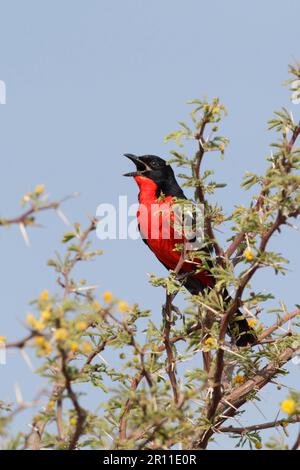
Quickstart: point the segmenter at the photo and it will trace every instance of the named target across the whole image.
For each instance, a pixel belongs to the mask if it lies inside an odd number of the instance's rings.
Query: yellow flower
[[[6,341],[6,337],[4,336],[0,336],[0,343],[5,343]]]
[[[242,384],[244,383],[246,379],[245,380],[245,376],[238,374],[234,377],[233,382],[235,384]]]
[[[257,319],[253,319],[255,318],[247,320],[248,324],[251,328],[255,327],[255,326],[257,323]]]
[[[38,184],[35,188],[34,192],[36,193],[34,194],[40,195],[44,193],[45,189],[45,185],[41,184]]]
[[[281,404],[281,410],[285,413],[290,415],[294,413],[296,409],[296,404],[295,400],[291,399],[285,399]]]
[[[83,331],[87,329],[88,325],[85,321],[79,321],[75,324],[75,328],[79,331]]]
[[[45,310],[41,312],[41,319],[45,321],[49,321],[51,318],[51,314],[50,310]]]
[[[42,331],[45,327],[44,323],[40,320],[35,320],[34,324],[32,325],[34,329],[34,330],[38,331]]]
[[[101,306],[99,302],[95,301],[92,303],[92,307],[96,310],[98,311],[101,310],[102,307]]]
[[[46,343],[46,339],[42,336],[36,336],[34,339],[35,345],[39,347],[45,346],[43,345]]]
[[[64,328],[58,328],[54,333],[54,338],[58,341],[62,341],[66,340],[68,335],[68,331]]]
[[[29,313],[26,318],[27,323],[31,326],[33,326],[33,325],[36,321],[36,320],[33,314],[31,313]]]
[[[105,293],[104,291],[103,297],[104,301],[108,303],[112,302],[113,296],[111,292],[110,291],[106,291]]]
[[[248,248],[244,251],[244,255],[248,262],[249,260],[250,262],[254,259],[254,255],[253,251],[249,248]]]
[[[42,351],[42,355],[48,355],[52,352],[52,348],[50,343],[48,342],[46,342],[43,347],[41,353]]]
[[[262,443],[260,441],[256,441],[255,446],[256,449],[262,449]]]
[[[52,348],[50,343],[49,342],[45,340],[39,347],[37,354],[39,356],[46,356],[48,355],[52,352]]]
[[[69,422],[71,426],[76,426],[77,422],[77,418],[75,417],[71,417],[73,418],[70,418]]]
[[[82,343],[82,348],[83,352],[87,353],[88,355],[93,349],[93,348],[91,344],[92,343],[90,343],[86,341]]]
[[[211,347],[213,344],[213,339],[210,337],[208,338],[204,341],[204,345],[208,347]]]
[[[47,302],[49,299],[49,294],[48,290],[43,290],[40,294],[39,298],[39,302]]]
[[[37,331],[41,331],[43,330],[45,326],[43,322],[41,320],[37,320],[32,313],[29,313],[26,318],[27,323],[29,324],[32,329]]]
[[[79,346],[77,342],[74,341],[70,343],[70,350],[73,352],[77,352],[79,348]]]
[[[121,313],[126,313],[128,311],[129,307],[130,306],[126,303],[128,302],[123,301],[119,301],[118,304],[118,308]]]
[[[223,143],[219,145],[219,150],[220,148],[221,152],[224,152],[225,148],[225,146]]]
[[[50,400],[47,406],[47,410],[50,411],[52,411],[53,410],[55,406],[55,402],[54,400]]]

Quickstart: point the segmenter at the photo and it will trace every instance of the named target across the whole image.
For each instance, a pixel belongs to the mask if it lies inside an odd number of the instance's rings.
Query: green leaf
[[[66,243],[70,241],[71,240],[76,237],[76,234],[73,232],[66,232],[63,237],[62,242],[62,243]]]

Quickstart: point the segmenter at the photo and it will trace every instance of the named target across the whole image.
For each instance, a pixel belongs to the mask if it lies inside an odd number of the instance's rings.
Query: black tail
[[[237,346],[241,347],[253,344],[255,343],[257,339],[256,334],[253,328],[249,326],[248,322],[243,314],[238,310],[232,319],[228,328],[228,332],[235,342]]]
[[[257,339],[256,334],[253,328],[249,326],[248,322],[243,314],[238,310],[233,317],[228,328],[228,334],[232,337],[234,341],[237,346],[242,347],[253,344],[255,343]],[[191,277],[186,280],[184,284],[187,289],[192,295],[196,295],[200,293],[205,287],[199,281],[199,280]],[[223,295],[225,304],[230,302],[231,298],[229,294],[225,288]]]

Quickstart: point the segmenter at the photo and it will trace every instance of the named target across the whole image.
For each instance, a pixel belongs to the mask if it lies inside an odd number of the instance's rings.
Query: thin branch
[[[67,362],[67,357],[66,352],[62,349],[60,349],[62,360],[62,373],[64,377],[65,381],[65,388],[70,399],[71,400],[75,410],[77,419],[76,422],[75,430],[73,434],[70,439],[68,450],[72,450],[76,449],[79,437],[80,437],[84,429],[85,421],[86,421],[87,413],[81,406],[77,397],[77,394],[74,392],[71,384],[72,380],[68,369]]]
[[[276,323],[272,325],[268,328],[260,335],[258,339],[258,343],[259,343],[263,340],[270,335],[284,324],[299,315],[300,315],[300,309],[298,309],[294,311],[286,314],[282,317],[278,319]]]
[[[244,239],[245,235],[245,232],[241,232],[236,235],[230,245],[225,252],[225,256],[229,259],[232,255],[238,248]],[[291,138],[289,142],[286,147],[287,152],[290,153],[292,150],[300,133],[300,125],[297,125],[294,130]],[[265,181],[264,185],[254,207],[254,210],[259,211],[263,205],[266,194],[266,187],[269,181]],[[289,215],[292,217],[294,214]]]
[[[287,150],[289,154],[291,152],[293,147],[295,144],[297,139],[300,134],[300,124],[298,124],[295,128],[293,132],[292,136],[287,146]]]
[[[240,434],[245,434],[254,431],[262,430],[280,426],[284,427],[288,424],[296,423],[300,422],[300,415],[296,415],[296,416],[290,418],[286,418],[282,419],[254,425],[242,427],[234,427],[230,426],[226,427],[221,427],[217,429],[221,432]]]
[[[98,344],[94,349],[88,356],[84,365],[81,370],[81,372],[83,372],[86,366],[90,364],[97,355],[104,350],[108,342],[113,341],[118,336],[114,335],[108,339],[100,340]]]
[[[232,242],[228,248],[225,252],[225,257],[230,258],[235,251],[237,250],[241,243],[244,239],[245,235],[245,232],[240,232],[239,234],[235,236]]]
[[[128,398],[125,404],[123,412],[120,418],[119,427],[119,435],[120,441],[122,441],[126,440],[127,420],[128,415],[131,409],[132,404],[132,400]],[[139,372],[131,381],[131,385],[130,389],[133,393],[136,390],[139,384],[144,376],[142,372]]]
[[[6,349],[14,348],[18,348],[20,349],[24,348],[29,341],[34,337],[38,334],[37,333],[33,331],[29,334],[29,335],[22,339],[15,342],[5,344]]]
[[[177,404],[179,399],[179,394],[177,381],[176,376],[176,372],[175,365],[176,363],[172,344],[170,341],[170,337],[171,327],[173,323],[172,318],[172,294],[166,294],[166,303],[164,311],[165,315],[165,324],[163,332],[163,339],[165,348],[167,355],[167,365],[166,370],[170,380],[171,386],[173,391],[174,403]]]
[[[42,206],[34,205],[33,205],[26,211],[20,215],[16,217],[9,219],[3,219],[5,218],[0,219],[0,226],[18,224],[30,225],[31,221],[30,216],[38,212],[44,211],[47,210],[52,209],[56,210],[59,206],[61,202],[52,202]]]
[[[200,181],[200,173],[201,165],[203,158],[205,152],[203,144],[203,137],[206,125],[207,125],[209,121],[203,120],[202,124],[198,132],[195,136],[195,139],[198,141],[199,149],[196,155],[196,160],[193,166],[194,177],[197,181],[196,192],[199,202],[204,205],[207,205],[205,198],[203,187]],[[212,244],[218,259],[221,259],[224,255],[224,253],[217,241],[212,227],[211,218],[205,215],[204,226],[205,224],[205,231],[207,235],[209,240]]]
[[[17,224],[31,225],[32,221],[31,216],[36,213],[44,211],[53,209],[54,210],[58,210],[62,203],[74,196],[75,195],[71,195],[64,198],[59,201],[50,202],[40,205],[32,203],[31,207],[24,212],[18,216],[8,219],[4,218],[0,218],[0,226],[10,225]]]

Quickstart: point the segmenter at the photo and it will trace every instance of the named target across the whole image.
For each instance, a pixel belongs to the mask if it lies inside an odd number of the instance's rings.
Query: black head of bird
[[[150,179],[157,185],[157,194],[163,193],[166,197],[170,195],[184,198],[184,195],[176,180],[172,167],[162,158],[154,155],[146,155],[138,156],[131,154],[123,154],[134,163],[136,167],[136,171],[124,174],[124,176],[129,176],[137,178],[137,182],[139,183],[139,177],[142,177]]]

